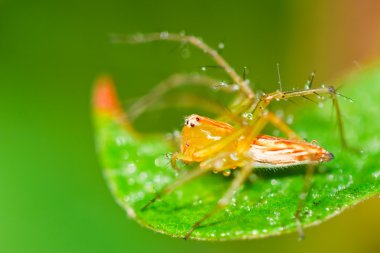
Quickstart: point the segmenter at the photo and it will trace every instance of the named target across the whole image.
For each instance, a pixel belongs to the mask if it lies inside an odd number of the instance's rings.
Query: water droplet
[[[201,69],[201,71],[206,71],[208,69],[204,66],[202,66]]]
[[[291,125],[293,123],[294,117],[292,114],[289,114],[286,119],[286,123],[289,125]]]
[[[373,173],[372,172],[372,176],[376,179],[380,178],[380,170],[378,171],[377,171]]]
[[[154,192],[155,192],[153,185],[153,183],[151,182],[146,182],[144,186],[145,191],[153,193]]]
[[[231,160],[236,161],[239,159],[236,152],[232,152],[230,155]]]
[[[220,42],[218,45],[219,50],[220,49],[224,49],[225,46],[224,43]]]
[[[323,108],[324,107],[324,103],[320,102],[319,101],[318,106],[319,108]]]
[[[311,143],[312,145],[317,146],[318,146],[318,141],[316,140],[312,140]]]
[[[227,87],[228,85],[225,81],[221,81],[220,83],[219,81],[219,87]]]
[[[133,208],[127,207],[126,210],[128,216],[132,218],[135,218],[136,216],[136,214]]]
[[[137,42],[141,42],[145,40],[145,35],[141,33],[138,33],[132,36],[133,40]]]
[[[223,172],[223,176],[226,176],[227,177],[231,175],[231,170],[224,170]]]
[[[320,197],[321,196],[317,193],[313,193],[312,196],[313,199],[316,199]]]
[[[233,84],[232,86],[232,90],[235,91],[239,91],[240,90],[240,86],[237,84]]]
[[[299,194],[299,199],[305,200],[304,199],[306,198],[307,194],[306,193],[303,193]]]
[[[253,118],[253,114],[249,112],[244,112],[243,114],[243,118],[247,119],[248,120],[252,120]]]
[[[127,143],[127,139],[123,136],[117,136],[115,140],[117,145],[120,146],[122,146],[126,144]]]
[[[143,172],[139,174],[139,180],[140,182],[145,181],[145,178],[146,180],[148,176],[146,172]]]
[[[220,160],[216,160],[214,164],[214,168],[217,169],[219,169],[220,170],[223,166],[224,163],[223,160],[219,159]]]
[[[275,114],[280,118],[283,118],[284,116],[284,111],[282,110],[276,110]]]
[[[137,168],[136,164],[132,163],[128,163],[130,164],[127,164],[126,169],[126,173],[129,174],[129,175],[134,173],[137,169]]]
[[[202,199],[197,199],[199,200],[195,200],[193,203],[194,206],[197,206],[202,204],[203,203]]]
[[[278,183],[279,182],[275,179],[272,179],[271,181],[271,185],[277,185]]]
[[[169,35],[168,31],[164,31],[160,33],[160,38],[163,39],[167,39]]]
[[[136,195],[138,199],[143,199],[145,195],[145,193],[141,191],[139,191],[139,193],[138,191]]]
[[[160,167],[166,167],[168,164],[168,160],[166,156],[161,156],[156,158],[154,164],[155,162],[155,166]]]
[[[268,220],[269,225],[273,226],[274,225],[277,223],[272,217],[267,217],[267,222]]]

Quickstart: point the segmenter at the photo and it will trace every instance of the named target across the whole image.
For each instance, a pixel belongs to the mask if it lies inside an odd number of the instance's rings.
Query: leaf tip
[[[109,114],[120,114],[122,111],[117,95],[116,90],[114,84],[112,80],[109,76],[102,76],[97,79],[94,86],[93,95],[93,108],[95,112],[103,112]]]

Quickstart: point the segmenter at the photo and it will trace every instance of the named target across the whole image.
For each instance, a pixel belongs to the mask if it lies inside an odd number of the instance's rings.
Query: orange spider
[[[296,225],[301,238],[304,236],[300,220],[300,214],[311,182],[311,178],[316,164],[329,161],[334,158],[332,154],[314,143],[308,143],[297,136],[278,116],[267,110],[268,105],[273,101],[285,100],[295,97],[305,97],[311,95],[320,96],[326,94],[331,96],[337,115],[340,136],[343,146],[347,147],[343,132],[343,125],[337,100],[337,92],[333,86],[311,89],[312,79],[305,90],[283,91],[280,82],[280,90],[258,97],[250,88],[247,81],[239,76],[235,71],[219,54],[200,39],[193,36],[163,32],[124,38],[120,36],[114,38],[116,42],[140,43],[161,40],[177,41],[194,45],[210,56],[227,74],[238,87],[238,95],[229,107],[234,125],[193,114],[187,117],[182,132],[182,138],[180,151],[173,154],[171,161],[173,168],[177,168],[177,159],[186,163],[199,163],[198,168],[185,173],[177,180],[163,189],[148,203],[143,207],[142,211],[166,194],[187,182],[209,171],[223,172],[232,169],[240,168],[229,188],[219,200],[215,208],[194,223],[187,233],[184,238],[189,238],[194,230],[210,217],[227,206],[236,192],[255,168],[281,168],[298,165],[307,165],[306,178],[303,191],[300,195],[299,202],[295,215]],[[140,99],[130,110],[130,116],[134,117],[154,102],[155,98],[161,95],[170,88],[186,83],[198,83],[210,86],[215,85],[215,81],[199,77],[176,75],[154,89],[152,93]],[[288,138],[280,138],[260,134],[269,122],[286,134]],[[244,113],[249,113],[250,117],[243,117]]]
[[[302,140],[293,140],[263,135],[258,135],[248,146],[243,135],[224,146],[220,141],[225,137],[233,134],[235,130],[230,124],[194,114],[186,118],[184,126],[182,130],[182,140],[180,153],[175,153],[172,157],[172,165],[176,168],[176,160],[180,159],[185,162],[199,162],[201,169],[207,169],[212,168],[214,171],[219,172],[228,169],[233,169],[244,166],[248,163],[252,163],[252,166],[256,168],[266,168],[285,167],[306,164],[316,164],[322,162],[328,162],[334,157],[331,153],[316,145]],[[213,144],[218,150],[217,152],[209,146]],[[223,156],[223,159],[218,158]]]

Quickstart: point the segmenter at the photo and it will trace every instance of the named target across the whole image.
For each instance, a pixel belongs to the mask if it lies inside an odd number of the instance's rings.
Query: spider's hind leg
[[[312,182],[312,178],[316,168],[316,165],[312,164],[308,164],[306,169],[306,173],[304,179],[304,183],[303,188],[301,192],[298,196],[298,202],[296,211],[294,216],[296,225],[297,231],[299,235],[299,239],[302,240],[304,239],[304,233],[302,225],[300,218],[300,216],[306,200],[309,194]]]
[[[202,218],[195,222],[186,234],[184,238],[184,239],[188,239],[191,235],[195,229],[196,229],[203,224],[202,223],[211,217],[215,214],[224,209],[231,201],[236,192],[244,183],[253,170],[253,166],[249,164],[241,168],[238,175],[235,177],[227,191],[224,194],[218,201],[216,207],[215,205],[214,209],[204,215]]]
[[[319,96],[324,95],[330,95],[333,102],[333,106],[334,106],[338,123],[339,131],[339,135],[341,143],[344,148],[349,148],[349,144],[348,146],[345,135],[342,117],[341,112],[337,98],[338,94],[333,86],[328,86],[330,87],[325,87],[310,89],[291,91],[285,92],[281,91],[277,91],[272,93],[267,94],[260,98],[260,99],[253,110],[253,118],[260,117],[268,106],[273,100],[284,100],[296,97],[306,97],[311,95],[315,95]]]
[[[179,187],[193,180],[209,171],[208,169],[194,168],[196,169],[194,169],[183,174],[182,176],[172,183],[163,188],[162,190],[157,193],[155,197],[151,199],[148,203],[141,208],[141,211],[145,211],[148,207],[164,196],[170,193]]]

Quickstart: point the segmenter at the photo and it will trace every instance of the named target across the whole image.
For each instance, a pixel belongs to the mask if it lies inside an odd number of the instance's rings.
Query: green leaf
[[[176,237],[183,237],[193,224],[214,207],[218,199],[230,184],[231,178],[212,173],[189,183],[155,203],[142,213],[140,209],[164,186],[176,180],[176,176],[165,155],[176,150],[164,136],[140,136],[135,133],[125,118],[120,120],[122,113],[110,80],[102,79],[97,84],[94,95],[94,112],[97,134],[97,148],[103,165],[105,178],[117,202],[127,211],[128,215],[150,229]],[[339,98],[349,144],[359,149],[361,154],[355,154],[341,148],[335,118],[329,105],[331,101],[325,101],[323,109],[315,105],[300,106],[298,111],[293,111],[294,121],[293,126],[296,131],[309,140],[318,140],[319,144],[336,155],[334,160],[319,167],[313,178],[313,183],[301,215],[301,221],[304,227],[315,225],[340,213],[347,208],[380,193],[380,119],[378,121],[380,89],[380,66],[375,66],[347,78],[340,92],[354,100],[352,103]],[[296,167],[283,170],[261,170],[257,179],[247,183],[236,195],[233,202],[225,209],[208,220],[192,234],[192,239],[205,240],[227,240],[257,238],[292,232],[296,230],[294,218],[300,192],[303,186],[304,168]]]

